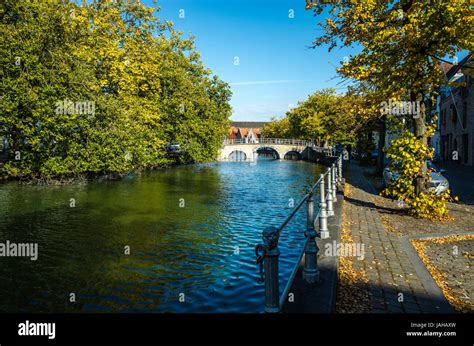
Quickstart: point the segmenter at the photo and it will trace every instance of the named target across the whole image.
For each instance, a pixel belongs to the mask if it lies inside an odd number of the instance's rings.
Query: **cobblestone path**
[[[374,201],[377,196],[377,192],[371,182],[365,178],[362,168],[356,162],[348,165],[346,180],[349,184],[349,193],[345,196],[344,209],[344,218],[351,232],[354,243],[364,244],[365,256],[363,260],[352,258],[353,269],[357,271],[365,271],[368,281],[365,286],[368,291],[370,303],[369,310],[374,313],[434,313],[443,311],[446,307],[446,302],[431,292],[431,288],[415,270],[415,265],[405,249],[402,237],[385,229]]]

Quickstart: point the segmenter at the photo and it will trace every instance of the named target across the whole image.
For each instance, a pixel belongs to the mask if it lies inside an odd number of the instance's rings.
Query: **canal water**
[[[110,181],[62,186],[30,186],[11,183],[0,185],[0,243],[38,243],[38,259],[11,257],[0,257],[0,312],[254,312],[262,312],[264,294],[254,253],[255,245],[261,242],[261,233],[264,227],[280,225],[305,193],[305,189],[317,180],[323,167],[300,161],[282,161],[262,159],[255,163],[234,162],[192,165],[136,174],[119,181]],[[284,230],[280,243],[280,285],[282,291],[304,242],[305,212],[304,207]]]

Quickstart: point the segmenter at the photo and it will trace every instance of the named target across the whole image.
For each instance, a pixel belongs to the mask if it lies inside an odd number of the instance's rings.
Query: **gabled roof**
[[[254,134],[256,135],[260,135],[261,133],[261,129],[259,128],[253,128],[251,129]]]
[[[245,137],[247,136],[249,131],[248,128],[239,128],[238,131],[240,132],[241,136],[241,137]]]

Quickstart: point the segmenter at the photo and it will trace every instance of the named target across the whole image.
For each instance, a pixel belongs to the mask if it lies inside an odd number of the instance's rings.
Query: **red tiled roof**
[[[259,128],[252,128],[252,132],[257,136],[261,134],[261,129]]]
[[[248,128],[239,128],[240,133],[242,138],[246,137],[247,136],[249,131]]]
[[[230,126],[229,129],[228,134],[228,138],[232,139],[236,139],[237,137],[238,129],[236,127],[232,126]]]

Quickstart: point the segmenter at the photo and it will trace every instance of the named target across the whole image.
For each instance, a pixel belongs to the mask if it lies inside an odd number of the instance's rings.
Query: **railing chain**
[[[328,217],[334,216],[333,202],[336,201],[337,184],[341,182],[342,172],[342,157],[337,158],[337,164],[332,164],[324,174],[321,174],[319,179],[293,210],[279,228],[275,227],[269,227],[264,230],[262,234],[263,244],[258,244],[255,248],[256,264],[258,264],[260,277],[257,281],[264,284],[265,288],[265,306],[264,311],[268,313],[273,313],[280,312],[285,302],[286,296],[291,288],[291,282],[296,275],[303,253],[305,257],[305,262],[303,270],[303,278],[308,283],[316,283],[319,279],[319,271],[317,261],[317,254],[319,250],[316,240],[318,236],[322,239],[330,238],[327,221]],[[304,248],[285,288],[281,297],[279,293],[279,258],[280,252],[278,247],[278,243],[281,232],[306,201],[307,207],[307,221],[305,234],[306,240]],[[315,189],[319,186],[320,192],[320,209],[318,215],[314,217],[314,197]],[[317,218],[319,222],[319,232],[316,232]],[[325,179],[327,176],[327,186],[325,186]]]
[[[264,245],[262,244],[257,244],[255,248],[256,260],[256,264],[260,265],[259,266],[259,280],[256,281],[259,283],[263,283],[264,281],[263,263],[266,256],[266,249]],[[260,256],[260,250],[262,254]]]

